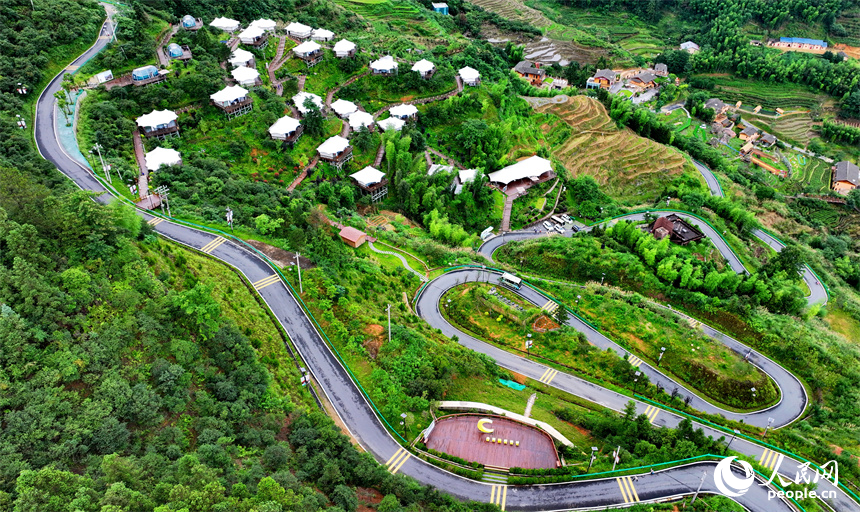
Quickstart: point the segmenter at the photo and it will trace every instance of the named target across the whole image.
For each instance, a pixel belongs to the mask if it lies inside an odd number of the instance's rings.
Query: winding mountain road
[[[161,236],[208,254],[234,267],[252,283],[288,334],[318,384],[351,434],[361,446],[393,472],[409,475],[424,484],[433,486],[461,499],[492,502],[508,509],[540,511],[599,508],[628,505],[632,502],[664,500],[691,494],[701,485],[701,492],[719,494],[712,477],[701,480],[703,473],[713,473],[715,463],[707,462],[683,466],[631,478],[625,494],[623,481],[615,477],[571,483],[533,486],[492,485],[461,478],[404,453],[402,448],[385,428],[331,349],[321,337],[289,288],[283,281],[270,279],[277,274],[260,256],[240,242],[197,229],[138,210],[140,214]],[[35,137],[39,152],[82,189],[100,193],[94,199],[105,204],[114,198],[91,171],[78,164],[63,151],[56,134],[56,102],[52,94],[60,88],[63,71],[50,83],[37,102]],[[794,510],[784,499],[768,499],[768,486],[753,485],[745,495],[733,498],[747,509],[756,512],[779,512]],[[559,373],[553,384],[575,393],[593,393],[595,399],[607,401],[606,406],[616,409],[629,399],[560,373]],[[515,366],[530,376],[546,368],[498,350],[501,363]],[[860,507],[839,490],[831,505],[838,511],[860,511]],[[765,455],[760,446],[738,439],[732,447],[746,453]],[[109,41],[101,38],[72,64],[79,64],[98,52]],[[668,413],[660,412],[661,418],[655,423],[669,425],[674,421]],[[435,281],[427,290],[441,289]],[[819,485],[819,491],[828,489],[827,483]],[[738,478],[743,476],[737,468],[732,468]]]

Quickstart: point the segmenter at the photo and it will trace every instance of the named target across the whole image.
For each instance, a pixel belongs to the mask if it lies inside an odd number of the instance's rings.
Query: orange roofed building
[[[342,229],[339,234],[342,240],[351,247],[356,248],[360,247],[366,240],[367,234],[355,228],[347,226]]]

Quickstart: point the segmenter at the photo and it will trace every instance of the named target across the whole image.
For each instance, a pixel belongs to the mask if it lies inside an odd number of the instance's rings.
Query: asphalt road
[[[673,211],[677,215],[685,219],[702,231],[721,254],[735,272],[740,273],[749,273],[737,255],[732,251],[727,243],[714,228],[686,212],[680,211]],[[525,240],[547,236],[562,236],[571,237],[575,235],[569,224],[565,224],[565,234],[561,235],[555,232],[547,233],[541,226],[536,234],[534,230],[527,230],[505,233],[494,237],[482,244],[478,252],[493,262],[493,253],[508,242]],[[828,299],[827,292],[822,284],[811,271],[808,265],[805,265],[801,276],[811,292],[807,297],[807,303],[811,305],[817,303],[826,304]],[[751,234],[778,252],[782,250],[784,245],[762,230],[756,229]],[[621,216],[615,219],[600,224],[609,225],[620,220],[639,221],[644,220],[646,213],[642,212]],[[580,231],[590,231],[595,226],[587,226]],[[667,213],[666,209],[658,213]]]
[[[483,269],[462,269],[438,276],[424,288],[416,301],[416,312],[434,328],[439,329],[447,338],[456,336],[459,344],[493,358],[499,366],[611,409],[621,412],[632,398],[563,372],[552,374],[548,366],[516,355],[478,339],[450,324],[440,312],[441,298],[447,290],[465,282],[482,282],[497,283],[501,273]],[[718,414],[764,428],[770,416],[775,419],[772,428],[784,425],[797,418],[803,410],[807,399],[805,390],[796,378],[776,363],[753,351],[750,360],[759,366],[776,381],[784,393],[781,402],[771,408],[753,413],[741,414],[724,411],[696,397],[691,405],[701,410]],[[793,478],[801,462],[788,457],[780,459],[761,446],[741,439],[732,441],[732,449],[770,464],[771,470],[776,470],[787,478]],[[679,415],[663,410],[655,413],[648,403],[634,400],[638,414],[647,414],[655,426],[676,428],[683,418]],[[602,349],[611,349],[621,353],[626,352],[600,333],[573,317],[568,324],[584,333],[589,341]],[[745,354],[750,349],[735,340],[703,324],[706,334],[735,350]],[[508,289],[540,308],[549,301],[548,297],[524,285],[518,291]],[[666,389],[672,389],[676,383],[645,362],[638,367],[654,382],[660,381]],[[860,510],[856,503],[839,490],[835,499],[827,501],[838,511]],[[695,423],[695,427],[716,439],[724,437],[725,433],[706,424]],[[823,484],[819,490],[835,488],[829,484]]]
[[[251,250],[232,241],[139,211],[158,233],[181,244],[203,251],[239,270],[256,288],[287,332],[316,381],[356,440],[380,462],[387,465],[391,471],[403,473],[462,499],[500,503],[507,509],[544,511],[568,509],[599,508],[636,501],[658,500],[693,493],[699,484],[702,472],[708,472],[702,487],[702,492],[716,492],[713,480],[713,462],[675,468],[650,475],[642,475],[628,483],[635,489],[635,497],[628,486],[626,493],[622,493],[622,484],[615,478],[563,484],[520,487],[491,485],[465,479],[439,469],[411,456],[398,456],[401,447],[390,435],[333,353],[317,332],[293,295],[282,281],[266,281],[275,272]],[[75,162],[65,154],[58,143],[55,131],[55,103],[53,92],[58,90],[61,79],[58,75],[38,100],[35,136],[39,152],[82,189],[100,192],[106,191],[89,171]],[[769,500],[764,487],[753,485],[748,493],[736,500],[750,510],[757,512],[793,510],[785,501]],[[107,39],[101,39],[74,63],[81,63],[107,44]],[[106,193],[96,197],[102,203],[111,199]],[[560,373],[556,380],[567,382],[569,377]],[[860,510],[854,503],[850,502],[853,506],[836,510]],[[746,444],[738,439],[733,448]]]

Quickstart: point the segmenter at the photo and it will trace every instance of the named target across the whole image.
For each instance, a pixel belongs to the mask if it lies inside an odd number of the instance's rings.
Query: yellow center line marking
[[[622,477],[621,479],[620,477],[616,479],[620,489],[624,503],[630,503],[631,501],[627,496],[625,487],[624,486],[622,482]]]
[[[163,218],[155,217],[151,219],[147,222],[152,226],[155,226],[164,221],[164,219]]]
[[[226,239],[222,237],[217,237],[217,238],[204,246],[201,251],[205,253],[211,253],[214,249],[218,247],[226,241]]]
[[[398,465],[393,469],[391,471],[392,474],[396,474],[399,470],[409,458],[411,458],[412,453],[406,452],[406,456],[402,458],[402,459]]]
[[[495,498],[496,490],[497,485],[492,485],[491,488],[491,504],[496,504]]]
[[[552,370],[552,372],[548,374],[544,381],[545,384],[549,384],[554,378],[558,373],[558,371],[556,370]]]
[[[405,449],[401,451],[391,463],[387,465],[389,470],[390,470],[397,465],[397,464],[403,457],[407,452]]]
[[[539,382],[543,382],[544,377],[552,370],[549,368],[548,367],[539,379],[538,378]]]
[[[632,495],[636,502],[639,502],[640,500],[633,484],[633,482],[632,477],[628,476],[626,478]]]
[[[110,36],[103,35],[98,37],[99,40],[105,40],[110,39]]]
[[[395,458],[396,457],[405,449],[401,447],[395,453],[385,464],[387,466],[389,466]]]
[[[500,509],[503,511],[505,510],[506,502],[507,486],[503,486],[502,489],[502,496],[500,505]]]
[[[75,65],[68,65],[66,69],[70,71],[72,71],[76,70],[81,66]]]
[[[280,280],[278,274],[275,274],[270,276],[253,283],[254,289],[259,290],[276,282]]]

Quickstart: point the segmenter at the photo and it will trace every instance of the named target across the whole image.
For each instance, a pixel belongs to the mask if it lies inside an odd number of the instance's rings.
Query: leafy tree
[[[324,135],[324,118],[321,111],[313,101],[312,99],[307,98],[304,103],[304,107],[307,111],[303,117],[302,123],[304,127],[304,133],[309,136],[314,137],[320,137]]]

